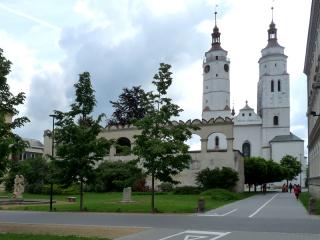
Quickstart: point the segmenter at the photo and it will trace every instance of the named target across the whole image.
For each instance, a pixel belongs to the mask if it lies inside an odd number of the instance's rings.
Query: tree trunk
[[[81,177],[80,182],[80,211],[83,211],[83,181]]]
[[[257,187],[255,183],[254,185],[254,192],[258,191],[257,190]]]
[[[152,185],[151,192],[152,190],[151,205],[151,212],[154,213],[155,213],[155,210],[154,205],[155,207],[154,200],[155,196],[154,187],[154,173],[152,173]]]

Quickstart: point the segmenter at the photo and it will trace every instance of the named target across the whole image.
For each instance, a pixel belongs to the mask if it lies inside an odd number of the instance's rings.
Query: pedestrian
[[[263,191],[264,195],[266,192],[267,186],[266,188],[266,184],[265,182],[262,186]]]
[[[293,188],[294,193],[297,200],[299,199],[300,191],[300,189],[298,185],[297,187],[296,183]]]
[[[290,181],[289,188],[290,194],[292,191],[293,186],[291,182]]]

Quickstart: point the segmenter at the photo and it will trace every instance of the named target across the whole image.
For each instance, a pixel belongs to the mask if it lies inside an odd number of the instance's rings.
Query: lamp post
[[[52,151],[51,155],[53,159],[54,155],[54,130],[55,122],[55,118],[57,115],[52,114],[48,116],[52,117],[52,132],[51,136],[52,142]],[[51,173],[50,182],[50,211],[52,211],[53,199],[53,184],[52,175]]]

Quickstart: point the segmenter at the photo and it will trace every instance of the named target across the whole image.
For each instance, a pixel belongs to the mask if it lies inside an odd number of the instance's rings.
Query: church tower
[[[287,72],[287,57],[284,53],[284,48],[278,44],[277,37],[277,29],[272,17],[272,20],[268,30],[268,45],[261,51],[262,55],[259,61],[259,80],[258,85],[257,108],[258,115],[262,118],[262,154],[265,159],[270,159],[271,153],[269,143],[276,135],[290,135],[290,98],[289,75]],[[272,9],[272,14],[273,16],[273,7]]]
[[[227,52],[221,46],[220,37],[220,33],[216,23],[216,18],[217,12],[215,12],[215,24],[212,35],[212,40],[211,49],[205,53],[205,58],[203,62],[203,89],[202,118],[206,120],[210,120],[211,118],[224,117],[231,117],[230,102],[230,92],[229,69],[229,65],[230,61],[227,57]]]

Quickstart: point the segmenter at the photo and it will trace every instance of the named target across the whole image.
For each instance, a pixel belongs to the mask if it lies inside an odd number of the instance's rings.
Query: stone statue
[[[14,188],[13,197],[16,198],[22,198],[22,195],[24,191],[24,177],[21,175],[16,175],[14,182]]]

